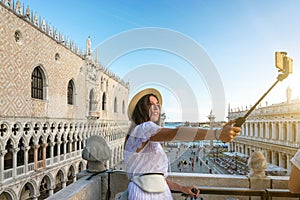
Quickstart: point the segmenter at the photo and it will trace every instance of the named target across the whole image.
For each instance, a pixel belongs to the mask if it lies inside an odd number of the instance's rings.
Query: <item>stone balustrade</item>
[[[286,199],[296,199],[291,197],[292,195],[287,189],[287,183],[290,176],[268,176],[265,178],[248,178],[247,176],[206,174],[184,173],[169,173],[169,179],[183,185],[194,185],[203,189],[203,194],[201,195],[205,200],[210,199],[227,199],[231,198],[236,199],[245,199],[249,200],[248,194],[254,195],[251,199],[265,199],[272,194],[288,196]],[[87,172],[81,173],[78,181],[49,197],[48,200],[54,200],[64,199],[73,200],[78,199],[93,200],[100,199],[98,200],[107,199],[108,195],[110,199],[114,199],[115,195],[125,190],[127,186],[128,182],[125,172],[121,171],[108,171],[104,173],[95,175]],[[174,200],[185,199],[178,193],[173,193]],[[242,195],[227,195],[230,194],[236,194],[238,193]],[[259,197],[255,196],[263,194],[264,196]],[[107,184],[109,180],[110,184]],[[299,199],[299,195],[297,199]]]

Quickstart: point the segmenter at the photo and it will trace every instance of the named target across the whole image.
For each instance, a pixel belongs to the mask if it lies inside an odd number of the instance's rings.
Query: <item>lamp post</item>
[[[210,122],[210,130],[214,129],[213,128],[213,124],[215,119],[215,117],[212,113],[212,109],[210,113],[208,116],[207,116]],[[213,146],[213,140],[210,140],[210,150],[212,150]]]

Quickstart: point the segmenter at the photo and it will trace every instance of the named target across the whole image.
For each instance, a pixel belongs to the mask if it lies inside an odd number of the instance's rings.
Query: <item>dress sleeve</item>
[[[300,169],[300,149],[299,149],[292,159],[291,160],[291,161],[293,164],[294,165],[299,169]]]
[[[145,122],[135,127],[131,132],[127,142],[126,141],[126,146],[125,148],[127,151],[134,152],[139,148],[142,147],[142,143],[148,141],[152,135],[156,134],[161,128],[161,127],[154,123],[150,121],[149,122]]]

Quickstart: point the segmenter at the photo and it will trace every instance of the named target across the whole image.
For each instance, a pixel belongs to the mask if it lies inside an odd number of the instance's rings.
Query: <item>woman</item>
[[[293,193],[300,193],[300,183],[299,178],[300,180],[300,148],[291,160],[292,164],[291,174],[290,172],[290,178],[288,184],[289,190]]]
[[[181,192],[190,196],[191,197],[198,197],[200,192],[195,186],[182,186],[167,179],[168,159],[160,143],[166,141],[192,141],[220,139],[224,142],[232,141],[239,133],[241,129],[237,127],[232,127],[233,121],[231,121],[224,126],[222,130],[215,131],[203,129],[182,127],[173,129],[169,128],[163,128],[159,126],[160,114],[162,102],[161,94],[155,89],[149,88],[140,92],[133,97],[128,108],[128,116],[132,122],[125,140],[124,162],[127,175],[131,181],[128,186],[128,199],[131,200],[163,200],[173,199],[172,197],[171,190]],[[162,176],[162,180],[158,178]],[[150,188],[150,192],[146,189]]]

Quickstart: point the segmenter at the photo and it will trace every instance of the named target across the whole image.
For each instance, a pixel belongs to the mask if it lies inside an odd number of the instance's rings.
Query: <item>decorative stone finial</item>
[[[86,140],[86,145],[83,150],[82,155],[83,159],[87,160],[88,164],[87,171],[92,172],[98,172],[102,171],[106,169],[105,162],[105,161],[109,160],[111,156],[111,152],[109,147],[107,143],[103,137],[99,135],[93,135]]]
[[[265,158],[262,152],[260,151],[255,151],[257,152],[253,152],[252,156],[249,158],[248,163],[248,167],[250,170],[248,177],[257,178],[266,178],[265,171],[267,167],[267,163]]]

